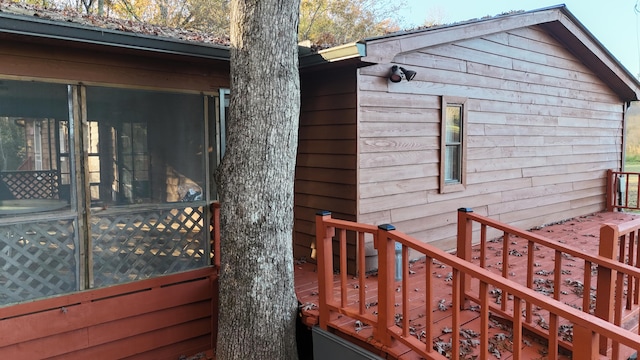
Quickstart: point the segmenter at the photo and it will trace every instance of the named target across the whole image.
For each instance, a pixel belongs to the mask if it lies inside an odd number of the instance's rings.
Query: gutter
[[[359,59],[366,56],[366,44],[363,42],[354,42],[348,44],[337,46],[311,53],[311,49],[303,47],[299,47],[299,68],[306,68],[318,65],[326,64],[349,59]]]
[[[160,53],[230,61],[230,52],[228,47],[219,45],[191,42],[133,33],[128,33],[110,29],[96,28],[69,22],[52,21],[31,16],[23,16],[0,12],[0,34],[8,34],[26,36],[45,39],[51,39],[106,46]]]

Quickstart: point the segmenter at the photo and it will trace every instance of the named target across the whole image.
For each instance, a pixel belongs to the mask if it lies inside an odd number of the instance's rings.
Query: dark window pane
[[[97,123],[100,140],[105,136],[109,141],[99,141],[100,175],[100,198],[95,202],[108,202],[117,204],[159,203],[203,199],[205,178],[204,169],[204,103],[201,95],[96,87],[87,87],[87,109],[89,121]]]
[[[460,147],[454,145],[450,146],[446,146],[445,171],[445,182],[460,182],[460,168],[461,170],[460,161]]]
[[[69,141],[67,128],[68,106],[66,85],[34,82],[1,80],[0,88],[0,216],[61,209],[68,206],[70,192],[68,175],[61,184],[62,175],[60,171],[63,159],[66,174],[68,174],[68,147]]]

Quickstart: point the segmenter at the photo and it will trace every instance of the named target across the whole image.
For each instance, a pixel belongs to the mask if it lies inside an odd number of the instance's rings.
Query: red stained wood
[[[80,359],[95,358],[125,358],[131,356],[150,359],[174,359],[181,355],[191,355],[214,348],[213,340],[216,332],[217,302],[217,275],[213,267],[101,289],[91,290],[79,293],[12,306],[0,310],[5,316],[0,322],[0,358],[6,359],[49,358]]]
[[[71,304],[54,309],[4,320],[0,324],[0,331],[3,335],[0,341],[1,346],[57,334],[64,331],[80,329],[111,321],[122,320],[142,314],[152,313],[161,310],[179,306],[193,302],[209,301],[211,297],[211,289],[208,279],[204,279],[171,287],[157,288],[136,293],[78,304]]]
[[[332,306],[328,308],[327,326],[337,333],[389,359],[443,358],[431,350],[431,341],[424,342],[424,335],[429,339],[455,342],[465,339],[459,334],[441,332],[446,328],[479,330],[481,344],[472,352],[480,358],[490,358],[487,347],[482,345],[504,330],[495,329],[491,319],[496,316],[512,319],[518,328],[529,330],[514,334],[517,344],[526,339],[531,344],[530,331],[548,337],[537,325],[539,306],[558,295],[562,303],[581,305],[583,300],[571,293],[557,291],[548,297],[540,293],[512,286],[515,281],[524,285],[530,276],[523,268],[545,269],[560,273],[569,268],[574,272],[562,277],[551,275],[547,278],[563,284],[559,287],[566,291],[565,278],[580,279],[586,277],[580,273],[583,266],[590,270],[591,263],[626,272],[630,272],[633,266],[604,260],[589,249],[586,253],[587,260],[569,260],[577,254],[573,249],[563,247],[564,239],[581,239],[580,245],[591,241],[597,245],[599,225],[606,221],[622,222],[634,218],[630,215],[618,213],[601,213],[545,228],[534,233],[548,233],[544,247],[551,248],[539,250],[539,234],[522,243],[521,234],[514,234],[509,226],[501,230],[510,234],[508,244],[513,249],[533,250],[534,266],[529,256],[510,255],[510,271],[507,275],[511,285],[502,282],[503,269],[491,268],[491,276],[477,269],[473,271],[461,262],[450,259],[448,255],[425,249],[427,257],[406,267],[406,254],[403,254],[403,281],[392,281],[394,266],[379,266],[379,274],[365,277],[365,294],[354,285],[361,285],[361,278],[348,278],[348,286],[340,286],[339,275],[331,274],[333,299],[342,297],[337,292],[347,289],[347,307]],[[575,331],[573,335],[574,344],[593,344],[577,350],[573,358],[598,359],[595,331],[603,331],[609,336],[624,341],[615,326],[563,305],[554,309],[555,314],[547,319],[550,329],[573,322]],[[310,263],[297,266],[296,284],[305,288],[302,302],[317,302],[317,293],[311,291],[316,273]],[[406,236],[394,230],[378,235],[377,247],[382,253],[393,254],[393,243],[400,241],[405,246],[417,248]],[[524,343],[512,352],[503,353],[503,358],[531,359],[540,357],[540,344],[528,345]],[[512,299],[504,312],[487,293],[498,287],[513,295],[516,302],[524,302],[521,307],[515,307]],[[475,312],[460,306],[464,298],[461,273],[472,275],[471,294],[467,294],[472,304],[479,304],[481,308]],[[485,266],[502,264],[503,252],[482,250]],[[373,231],[357,227],[366,225],[333,220],[329,218],[330,229],[350,228],[354,231]],[[554,331],[550,339],[550,348],[571,348],[570,344]],[[607,354],[608,358],[619,354],[623,359],[635,351],[627,347],[621,346]],[[480,263],[477,256],[480,252],[476,245],[469,248],[473,263]],[[499,235],[500,241],[483,241],[486,247],[500,246],[505,238]],[[534,313],[526,317],[518,316],[531,302]],[[386,346],[379,335],[384,330],[393,338]],[[568,359],[557,351],[551,351],[549,359]],[[442,299],[447,299],[447,311],[438,310]],[[618,226],[629,233],[629,222]],[[360,311],[362,301],[367,305],[364,316]],[[354,322],[358,319],[366,324],[362,329]],[[385,309],[396,316],[395,323],[391,315],[382,314]],[[451,281],[443,279],[451,272]],[[407,326],[412,327],[407,337]],[[388,262],[392,265],[394,261],[389,257]],[[586,289],[591,286],[585,281]]]

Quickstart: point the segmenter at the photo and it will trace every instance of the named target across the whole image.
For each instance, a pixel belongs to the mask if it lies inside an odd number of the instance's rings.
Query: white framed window
[[[459,191],[463,191],[466,187],[466,143],[467,121],[466,98],[442,96],[441,123],[440,173],[440,193],[445,193]]]

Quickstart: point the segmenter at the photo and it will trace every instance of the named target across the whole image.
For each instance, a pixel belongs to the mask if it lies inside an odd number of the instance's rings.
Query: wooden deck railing
[[[398,231],[391,225],[374,226],[334,219],[329,212],[322,212],[316,216],[316,234],[318,254],[319,312],[320,328],[339,327],[339,315],[345,315],[374,327],[373,339],[383,346],[391,346],[394,341],[404,344],[426,359],[446,359],[434,347],[431,340],[440,335],[434,333],[432,326],[434,313],[430,305],[439,302],[433,297],[436,281],[430,276],[435,263],[451,267],[452,301],[451,329],[462,329],[461,309],[466,308],[469,301],[475,302],[480,319],[480,359],[489,359],[489,315],[496,312],[513,323],[513,344],[521,344],[523,339],[523,329],[527,323],[532,324],[532,306],[539,312],[547,312],[549,329],[558,329],[561,323],[570,323],[573,327],[573,342],[585,345],[573,347],[565,345],[573,351],[573,359],[595,359],[598,355],[598,336],[603,335],[619,343],[636,349],[640,348],[640,336],[597,317],[579,310],[471,263],[465,259],[444,252]],[[364,264],[364,241],[367,236],[372,237],[378,252],[378,270],[377,301],[363,287],[365,275],[361,264],[358,276],[359,289],[356,301],[349,300],[346,266],[346,231],[355,232],[358,240],[357,255],[360,263]],[[411,308],[417,301],[409,302],[409,295],[411,291],[410,276],[410,251],[413,257],[420,256],[425,257],[424,300],[425,307],[419,316],[427,324],[421,334],[412,333],[410,322]],[[554,360],[558,358],[558,347],[561,341],[557,330],[539,333],[549,341],[548,359]],[[340,286],[336,289],[333,283],[333,237],[339,242]],[[510,299],[512,311],[497,307],[488,300],[496,288],[501,290],[505,300]],[[401,244],[402,281],[395,282],[395,244]],[[458,225],[464,239],[473,231],[471,218],[462,217]],[[458,331],[451,331],[451,339],[454,349],[450,355],[452,359],[461,359],[457,346],[462,338]],[[632,268],[627,265],[603,259],[614,270]],[[365,312],[366,305],[377,302],[378,310],[377,314],[369,314]],[[521,346],[513,346],[513,359],[523,359]],[[463,254],[471,254],[471,247],[469,242],[464,244]],[[516,228],[505,228],[505,232],[514,233]],[[600,261],[600,257],[592,257],[591,262]],[[400,289],[400,301],[395,297]]]
[[[214,348],[217,335],[218,287],[218,274],[211,266],[200,269],[102,288],[89,290],[0,308],[0,359],[106,359],[122,359],[126,358],[147,359],[177,359],[209,351]]]
[[[623,326],[623,310],[633,310],[631,316],[640,334],[640,327],[637,321],[639,311],[640,287],[640,229],[640,219],[620,224],[604,224],[600,230],[599,255],[633,268],[629,269],[614,269],[607,266],[598,266],[597,285],[598,293],[596,302],[595,315],[619,326]],[[600,340],[600,351],[603,355],[609,347],[607,339],[603,336]],[[619,344],[614,340],[611,345],[612,353],[619,354]]]
[[[522,230],[474,213],[469,209],[460,209],[458,213],[458,257],[467,261],[472,262],[472,244],[479,244],[480,254],[475,256],[483,269],[487,267],[484,261],[488,248],[502,253],[501,274],[502,278],[510,278],[513,255],[526,257],[526,266],[519,266],[519,270],[526,269],[525,287],[532,289],[540,288],[535,282],[536,276],[544,272],[544,275],[553,275],[552,285],[549,289],[548,295],[556,300],[561,300],[562,291],[560,285],[570,281],[581,288],[582,304],[575,307],[587,314],[592,314],[617,326],[621,329],[623,308],[631,308],[632,293],[626,294],[640,278],[640,271],[637,267],[637,255],[628,263],[617,261],[618,256],[622,259],[626,259],[625,250],[631,247],[626,254],[634,252],[633,242],[637,240],[637,235],[640,228],[640,220],[620,225],[605,224],[601,229],[600,255],[586,253],[569,245],[555,241],[534,233]],[[522,325],[527,329],[545,336],[534,321],[532,309],[534,304],[525,303],[525,318]],[[583,264],[584,274],[581,280],[572,280],[568,271],[562,266],[568,263],[573,267]],[[537,267],[536,257],[553,255],[553,269],[548,271]],[[461,292],[464,296],[474,298],[468,295],[471,287],[471,279],[463,274],[461,282]],[[620,338],[612,338],[611,359],[619,359]],[[501,308],[493,310],[504,316],[509,316],[505,313],[509,291],[502,291]],[[607,342],[608,335],[601,333],[599,352],[605,356],[609,350]],[[511,245],[515,240],[527,242],[526,249],[520,253]],[[550,328],[558,328],[558,322],[551,317]],[[596,285],[593,281],[593,269],[597,269]],[[630,238],[629,245],[625,246],[626,237]],[[562,344],[570,349],[571,344]],[[479,241],[474,240],[474,236],[479,237]],[[491,236],[495,237],[491,240],[487,239]],[[638,289],[636,285],[636,299]]]
[[[211,232],[212,252],[213,260],[212,264],[217,268],[215,269],[220,269],[220,204],[217,200],[210,205],[211,217],[210,222]]]
[[[640,179],[640,173],[636,172],[628,172],[608,170],[607,175],[606,189],[607,193],[606,197],[607,205],[607,211],[611,212],[624,209],[631,210],[640,210],[640,193],[639,189]]]
[[[316,216],[316,234],[318,263],[319,320],[320,326],[326,330],[330,317],[330,312],[338,312],[369,324],[376,322],[375,316],[366,313],[367,303],[365,289],[365,236],[368,235],[372,237],[375,244],[378,230],[374,225],[362,224],[331,218],[331,212],[323,212]],[[359,303],[357,308],[348,305],[347,292],[347,231],[355,232],[357,241]],[[332,239],[336,235],[339,242],[339,265],[341,288],[339,300],[334,299],[333,282],[333,252]]]

